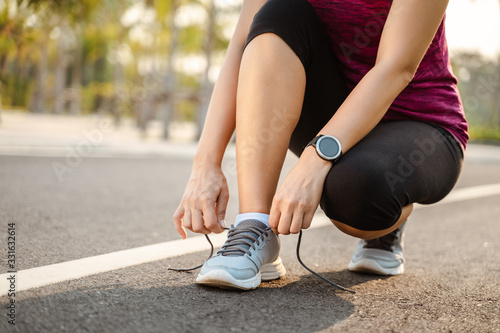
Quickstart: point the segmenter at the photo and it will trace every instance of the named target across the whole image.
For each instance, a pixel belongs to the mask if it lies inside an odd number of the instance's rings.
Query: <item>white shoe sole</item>
[[[404,273],[404,265],[402,262],[399,266],[392,268],[385,268],[379,265],[375,260],[367,259],[362,259],[354,263],[351,261],[348,266],[348,270],[355,272],[359,272],[371,274],[382,275],[399,275]]]
[[[286,274],[286,270],[279,256],[276,261],[272,263],[263,265],[258,273],[254,277],[244,280],[235,279],[230,273],[224,270],[213,270],[203,275],[200,273],[196,279],[196,283],[208,286],[221,288],[224,289],[250,290],[258,287],[262,281],[267,281],[277,279],[282,277]]]

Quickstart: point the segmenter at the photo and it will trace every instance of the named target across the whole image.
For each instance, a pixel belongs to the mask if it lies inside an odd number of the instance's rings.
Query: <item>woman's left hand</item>
[[[297,163],[285,178],[275,194],[272,204],[269,223],[273,231],[277,234],[282,234],[286,235],[299,233],[301,229],[307,229],[311,224],[315,212],[319,204],[323,189],[325,179],[332,165],[331,162],[325,161],[320,158],[313,147],[305,150]]]

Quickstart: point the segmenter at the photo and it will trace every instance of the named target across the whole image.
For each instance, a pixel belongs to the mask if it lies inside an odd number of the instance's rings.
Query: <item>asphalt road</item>
[[[0,332],[222,332],[226,331],[273,332],[500,332],[500,217],[500,195],[427,207],[415,211],[407,227],[406,244],[406,272],[403,276],[384,278],[347,272],[346,267],[357,240],[340,233],[332,226],[305,231],[301,255],[304,261],[314,269],[340,284],[355,290],[356,294],[337,291],[311,275],[300,266],[295,257],[296,236],[282,237],[282,257],[289,273],[284,279],[262,284],[259,289],[249,292],[232,292],[206,288],[194,285],[195,273],[178,273],[167,271],[168,267],[190,266],[202,263],[208,253],[200,252],[63,282],[16,294],[16,326],[8,324],[8,296],[0,297]],[[171,219],[189,175],[191,163],[190,158],[174,155],[151,158],[87,157],[59,180],[53,166],[65,163],[65,157],[0,156],[1,263],[0,273],[7,272],[5,243],[8,223],[16,223],[16,264],[19,269],[27,269],[177,239]],[[467,160],[457,188],[500,182],[500,159],[479,158]],[[227,220],[236,215],[236,183],[234,175],[234,160],[228,158],[224,163],[232,194]],[[291,158],[285,167],[285,173],[293,163]]]

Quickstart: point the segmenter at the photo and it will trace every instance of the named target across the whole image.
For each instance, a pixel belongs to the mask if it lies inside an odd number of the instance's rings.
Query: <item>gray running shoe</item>
[[[285,275],[286,271],[279,256],[280,246],[279,238],[273,231],[260,221],[254,220],[247,220],[238,224],[238,227],[231,226],[228,232],[228,238],[222,249],[204,263],[195,283],[226,289],[238,289],[247,290],[257,288],[261,282],[276,279]]]
[[[398,229],[382,237],[370,240],[366,240],[360,239],[354,253],[348,266],[349,271],[381,275],[396,275],[403,274],[404,270],[403,243],[405,221]]]

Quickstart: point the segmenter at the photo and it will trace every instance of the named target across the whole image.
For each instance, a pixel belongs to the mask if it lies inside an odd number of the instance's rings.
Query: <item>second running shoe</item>
[[[404,235],[404,227],[406,223],[405,221],[399,228],[382,237],[370,240],[366,240],[360,239],[350,262],[347,268],[351,271],[380,275],[398,275],[404,273],[403,239]]]

